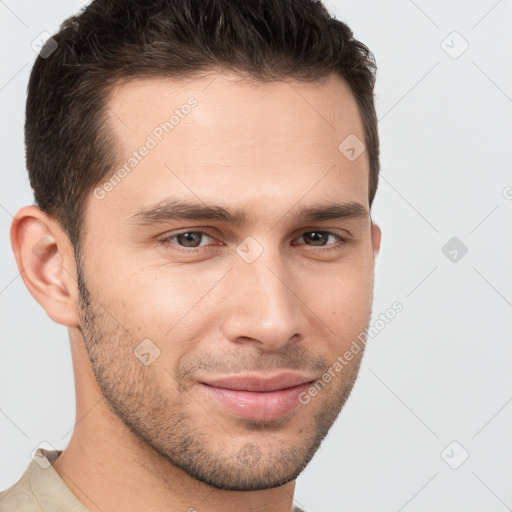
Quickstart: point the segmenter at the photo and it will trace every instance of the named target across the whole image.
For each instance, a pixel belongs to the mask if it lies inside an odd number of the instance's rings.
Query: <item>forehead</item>
[[[299,198],[317,203],[327,192],[334,199],[357,200],[367,206],[369,163],[366,150],[355,160],[348,159],[338,146],[350,136],[364,142],[364,131],[358,107],[348,84],[336,74],[311,83],[289,80],[274,82],[249,81],[231,72],[220,72],[186,79],[152,78],[126,81],[112,89],[107,102],[110,126],[120,149],[115,175],[101,208],[110,208],[113,215],[128,215],[150,203],[154,203],[171,195],[227,203],[259,204],[257,198],[268,202],[267,206],[278,200],[296,203]]]

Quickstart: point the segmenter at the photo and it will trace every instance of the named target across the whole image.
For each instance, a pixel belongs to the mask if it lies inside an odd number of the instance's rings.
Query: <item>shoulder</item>
[[[21,478],[13,485],[5,490],[0,492],[0,512],[17,512],[21,511],[26,512],[43,512],[30,488],[28,474],[26,471]]]

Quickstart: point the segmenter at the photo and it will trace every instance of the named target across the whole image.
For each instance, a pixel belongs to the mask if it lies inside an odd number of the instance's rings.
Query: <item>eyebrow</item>
[[[140,209],[126,220],[126,222],[140,226],[156,225],[175,220],[201,220],[207,221],[212,220],[240,226],[248,222],[245,210],[216,205],[210,205],[203,202],[196,202],[167,199]],[[362,204],[355,202],[335,203],[313,205],[305,208],[294,208],[286,213],[299,221],[307,221],[311,222],[350,218],[365,218],[370,214]]]

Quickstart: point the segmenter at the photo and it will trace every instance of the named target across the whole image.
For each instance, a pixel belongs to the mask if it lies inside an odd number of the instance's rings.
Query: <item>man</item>
[[[11,228],[12,247],[26,286],[52,320],[68,327],[75,375],[77,424],[66,450],[39,449],[20,481],[0,494],[0,511],[64,510],[69,511],[292,511],[295,480],[311,459],[343,407],[356,379],[363,351],[341,366],[339,360],[370,322],[375,258],[380,246],[380,228],[371,221],[370,208],[377,189],[379,145],[373,95],[375,65],[372,56],[344,23],[331,19],[323,4],[309,0],[95,0],[80,14],[67,20],[41,51],[30,77],[26,116],[27,165],[37,205],[19,209]]]

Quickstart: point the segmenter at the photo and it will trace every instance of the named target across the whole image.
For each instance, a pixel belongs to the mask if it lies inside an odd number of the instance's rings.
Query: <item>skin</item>
[[[110,125],[120,146],[119,165],[145,142],[147,135],[193,95],[198,105],[103,198],[88,197],[81,266],[77,269],[71,244],[58,223],[34,206],[23,207],[16,215],[11,230],[12,247],[25,284],[52,320],[68,327],[72,352],[76,393],[76,425],[69,445],[52,465],[71,490],[90,511],[223,511],[236,510],[290,512],[296,478],[312,457],[345,403],[357,376],[363,351],[359,352],[318,395],[280,419],[255,421],[241,418],[205,394],[198,382],[203,377],[253,371],[262,374],[290,369],[320,378],[370,322],[375,259],[380,246],[381,231],[368,214],[368,154],[350,162],[337,147],[351,133],[364,140],[362,121],[348,84],[335,75],[316,82],[249,83],[229,71],[187,80],[151,79],[128,81],[114,89],[109,97]],[[218,220],[174,220],[142,227],[128,221],[139,209],[169,197],[244,209],[247,223],[235,226]],[[359,202],[367,212],[365,216],[304,223],[293,216],[295,209],[333,202]],[[152,364],[144,365],[133,353],[143,339],[150,339],[160,352]],[[250,264],[235,250],[250,235],[264,251]],[[165,243],[161,240],[177,232],[205,230],[209,236],[192,235],[195,245],[178,236]],[[344,244],[331,235],[314,242],[306,233],[328,231],[349,238]]]

